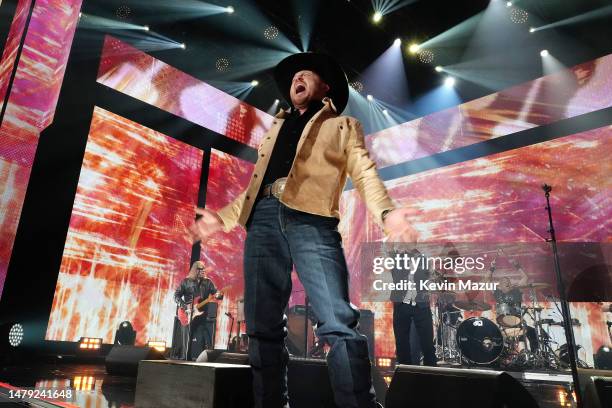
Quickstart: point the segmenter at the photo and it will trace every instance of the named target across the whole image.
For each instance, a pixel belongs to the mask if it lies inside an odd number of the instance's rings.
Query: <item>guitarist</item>
[[[182,280],[174,295],[175,302],[187,313],[187,316],[195,315],[199,313],[195,309],[195,304],[211,297],[220,300],[224,296],[217,289],[212,281],[207,275],[204,263],[196,260],[193,264],[186,278]],[[182,336],[184,340],[183,345],[191,344],[185,348],[185,352],[189,351],[189,360],[195,360],[202,351],[207,348],[212,347],[212,333],[214,322],[208,322],[207,320],[210,303],[207,303],[202,310],[203,313],[190,319],[189,323],[182,328]]]

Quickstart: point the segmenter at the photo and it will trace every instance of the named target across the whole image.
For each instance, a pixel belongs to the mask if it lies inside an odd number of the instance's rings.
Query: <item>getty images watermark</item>
[[[415,248],[411,250],[403,252],[394,248],[389,256],[377,256],[372,259],[372,274],[381,276],[385,271],[396,272],[412,275],[412,280],[406,277],[398,279],[392,282],[387,282],[383,279],[375,279],[372,283],[373,289],[379,291],[402,290],[437,291],[496,290],[499,282],[481,282],[470,279],[461,279],[450,281],[441,277],[446,276],[442,271],[460,275],[468,272],[473,273],[482,273],[487,270],[486,262],[487,258],[486,254],[482,256],[456,256],[426,255]],[[423,271],[425,276],[415,281],[414,276],[419,271]],[[426,276],[432,274],[436,276]]]
[[[441,296],[449,300],[463,298],[488,302],[493,298],[496,290],[503,292],[515,287],[528,288],[526,284],[530,282],[549,282],[552,275],[547,272],[552,270],[552,260],[548,243],[446,243],[438,244],[392,243],[362,243],[360,261],[361,301],[403,301],[407,299],[417,302],[428,302],[429,295]]]

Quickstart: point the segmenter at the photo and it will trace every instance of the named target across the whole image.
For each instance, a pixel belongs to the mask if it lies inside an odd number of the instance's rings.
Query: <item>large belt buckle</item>
[[[271,189],[271,194],[278,199],[280,199],[285,187],[287,179],[285,176],[284,178],[280,178],[278,179],[272,184]]]

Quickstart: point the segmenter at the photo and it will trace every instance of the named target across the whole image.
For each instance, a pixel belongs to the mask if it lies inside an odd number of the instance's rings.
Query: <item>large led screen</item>
[[[82,336],[99,337],[109,344],[114,340],[114,332],[122,321],[130,321],[137,332],[137,343],[142,344],[150,340],[164,340],[170,343],[175,312],[173,293],[189,266],[192,245],[186,237],[186,227],[194,220],[200,182],[203,151],[102,109],[95,108],[79,181],[46,336],[48,340],[76,341]]]

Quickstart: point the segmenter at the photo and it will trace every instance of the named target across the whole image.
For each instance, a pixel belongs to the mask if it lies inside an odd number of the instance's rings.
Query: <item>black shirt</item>
[[[267,169],[262,181],[262,188],[280,178],[287,177],[290,170],[297,151],[297,146],[303,131],[307,123],[323,106],[323,102],[313,102],[303,114],[300,114],[298,110],[293,110],[285,120],[279,131],[275,145],[273,149]]]

